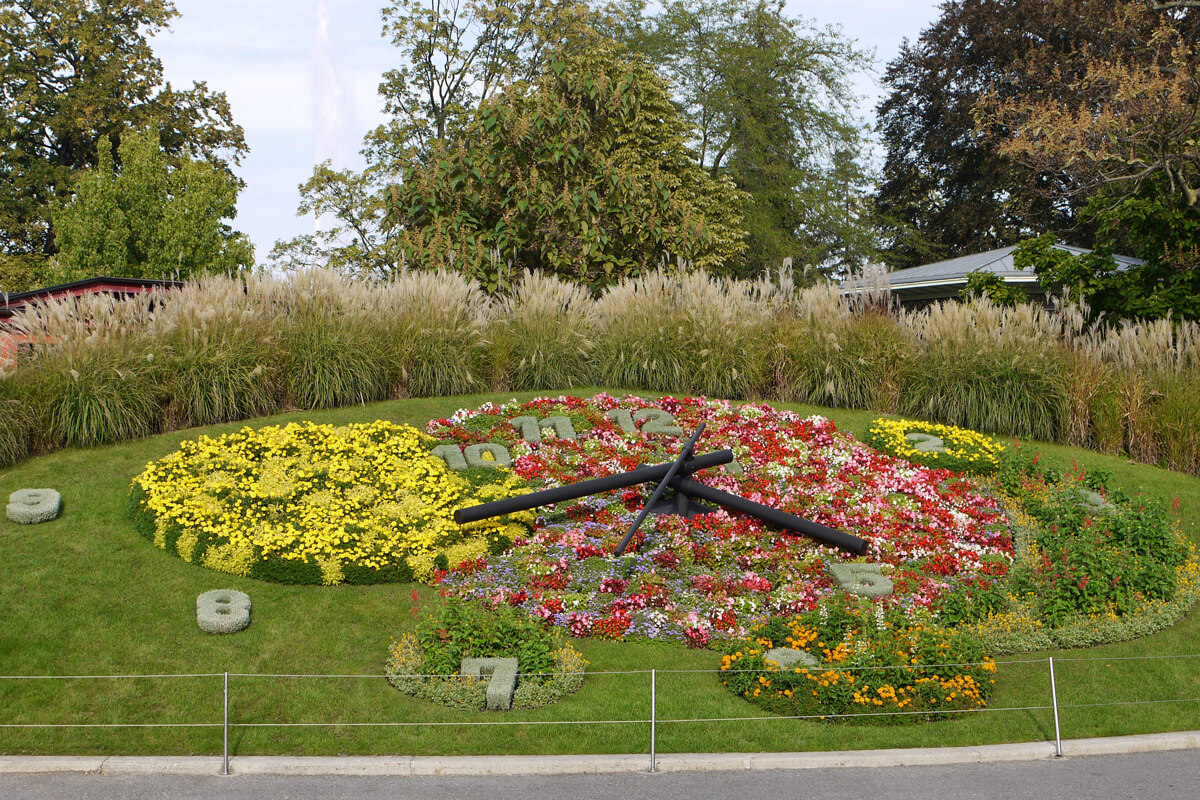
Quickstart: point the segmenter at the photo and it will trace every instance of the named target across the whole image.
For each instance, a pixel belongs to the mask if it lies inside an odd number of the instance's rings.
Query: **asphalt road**
[[[406,800],[509,800],[656,800],[702,798],[752,798],[833,800],[875,798],[890,800],[1065,798],[1080,800],[1116,798],[1200,798],[1200,752],[1193,749],[1163,752],[993,763],[973,763],[943,766],[609,774],[603,775],[452,777],[241,776],[106,776],[82,774],[0,774],[0,798],[7,800]]]

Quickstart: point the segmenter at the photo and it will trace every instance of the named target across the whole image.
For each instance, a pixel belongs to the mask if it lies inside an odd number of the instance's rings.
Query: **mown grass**
[[[314,678],[238,677],[245,674],[381,676],[390,639],[409,629],[420,610],[436,600],[436,591],[417,585],[315,587],[284,586],[213,573],[158,550],[134,533],[124,511],[129,480],[146,464],[202,431],[194,428],[103,449],[69,450],[33,459],[0,473],[0,497],[22,487],[56,486],[64,497],[64,514],[53,522],[26,527],[0,521],[4,571],[0,584],[0,675],[30,676],[231,673],[231,749],[234,754],[474,754],[646,752],[649,747],[650,677],[645,670],[658,669],[658,751],[772,751],[964,745],[1053,738],[1049,710],[988,711],[950,720],[904,726],[738,718],[764,716],[757,708],[730,695],[715,678],[716,654],[653,642],[578,642],[594,674],[577,694],[545,709],[499,715],[445,709],[399,694],[380,677]],[[1,728],[0,753],[219,754],[222,746],[222,681],[219,676],[154,679],[0,680],[0,724],[208,724],[204,727]],[[1200,659],[1119,660],[1149,655],[1188,656],[1200,652],[1200,622],[1194,613],[1174,628],[1145,639],[1083,651],[1034,653],[1000,665],[992,709],[1049,706],[1048,655],[1056,656],[1064,737],[1081,737],[1195,728],[1196,702],[1160,702],[1200,697]],[[1119,485],[1165,499],[1180,497],[1179,519],[1191,539],[1200,541],[1200,479],[1072,448],[1038,444],[1039,449],[1062,462],[1110,470]],[[298,412],[255,421],[255,425],[302,419],[342,423],[386,419],[418,425],[461,408],[512,394],[393,401],[328,411]],[[227,586],[247,591],[254,605],[252,626],[235,636],[206,636],[195,626],[195,596],[202,591]],[[874,414],[791,405],[803,413],[825,413],[846,429],[862,434]],[[388,723],[390,727],[332,726],[263,726],[267,723],[330,723]],[[530,722],[534,725],[393,725],[393,723]],[[1147,705],[1071,707],[1141,700],[1156,701]],[[201,429],[210,435],[236,429],[240,423]]]

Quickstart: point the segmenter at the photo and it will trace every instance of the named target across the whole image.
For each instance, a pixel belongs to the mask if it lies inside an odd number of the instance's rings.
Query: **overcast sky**
[[[382,0],[173,0],[181,16],[152,43],[164,66],[167,81],[186,87],[196,80],[228,95],[235,120],[243,126],[250,151],[236,170],[247,184],[239,200],[235,227],[247,233],[255,244],[257,260],[262,264],[275,241],[314,230],[314,219],[297,217],[298,185],[310,176],[314,163],[331,158],[336,166],[362,166],[358,154],[363,135],[381,121],[377,88],[383,71],[397,66],[393,49],[380,35]],[[876,51],[877,73],[856,82],[865,96],[862,113],[868,117],[879,92],[874,81],[906,37],[914,40],[937,16],[938,0],[788,0],[786,12],[826,25],[837,25],[863,48]]]

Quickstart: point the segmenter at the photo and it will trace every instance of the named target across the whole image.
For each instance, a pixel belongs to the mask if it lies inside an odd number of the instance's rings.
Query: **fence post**
[[[229,775],[229,673],[225,671],[224,676],[223,711],[224,713],[223,728],[223,775]]]
[[[650,772],[656,772],[656,669],[651,669],[651,710],[650,743]]]
[[[1053,657],[1049,657],[1049,667],[1055,731],[1056,757],[1062,757],[1063,753],[1062,749],[1059,718],[1059,712],[1057,698],[1055,673]]]

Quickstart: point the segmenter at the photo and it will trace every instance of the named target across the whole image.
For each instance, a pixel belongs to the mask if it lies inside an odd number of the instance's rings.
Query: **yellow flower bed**
[[[1006,449],[992,438],[978,432],[953,426],[912,420],[880,418],[872,422],[865,438],[866,443],[882,452],[926,466],[989,475],[998,468],[1000,455]],[[911,433],[940,439],[945,452],[917,449],[921,442],[908,438]]]
[[[410,426],[378,421],[339,427],[302,422],[185,441],[176,452],[149,464],[133,482],[130,507],[140,531],[162,548],[172,550],[185,560],[227,573],[292,583],[361,583],[432,578],[436,563],[451,567],[480,557],[525,533],[533,518],[528,513],[461,526],[452,521],[455,509],[525,493],[524,481],[505,470],[479,470],[483,477],[475,481],[449,471],[442,460],[428,452],[433,440]]]

